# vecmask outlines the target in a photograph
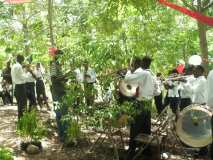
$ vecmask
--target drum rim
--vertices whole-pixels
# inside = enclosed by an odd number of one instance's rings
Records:
[[[189,111],[193,109],[193,110],[197,110],[205,112],[210,117],[212,116],[212,112],[207,108],[209,107],[205,105],[193,104],[191,105],[190,105],[183,109],[183,111],[181,111],[180,116],[177,121],[176,124],[176,132],[181,141],[185,144],[192,147],[204,147],[208,145],[212,142],[212,137],[211,135],[203,139],[193,139],[191,138],[190,140],[190,135],[186,134],[183,130],[182,127],[182,123],[181,123],[183,118],[182,114],[183,115]]]

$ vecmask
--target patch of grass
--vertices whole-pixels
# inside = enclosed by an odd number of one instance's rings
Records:
[[[0,160],[13,160],[14,159],[12,155],[12,153],[9,149],[2,147],[0,147]]]

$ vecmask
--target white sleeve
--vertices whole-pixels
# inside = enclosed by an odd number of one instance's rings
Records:
[[[137,81],[141,80],[141,75],[143,74],[135,73],[131,73],[133,74],[128,74],[126,75],[124,80],[128,82],[139,82]]]
[[[27,76],[22,67],[18,67],[17,66],[16,71],[15,73],[20,76],[20,77],[24,82],[25,80],[27,77]]]

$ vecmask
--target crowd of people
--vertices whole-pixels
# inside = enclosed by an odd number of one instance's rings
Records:
[[[123,79],[126,83],[138,86],[133,97],[127,99],[132,102],[132,105],[137,114],[133,117],[134,119],[130,127],[130,138],[128,156],[127,160],[132,160],[136,153],[136,146],[135,138],[138,134],[142,133],[150,135],[151,133],[151,111],[152,101],[154,100],[157,110],[159,114],[163,111],[165,107],[169,106],[174,114],[177,120],[180,112],[186,107],[192,104],[209,105],[211,112],[213,108],[213,94],[211,94],[213,87],[213,71],[210,71],[206,80],[205,73],[205,68],[201,65],[195,65],[197,66],[187,65],[181,73],[175,68],[169,72],[169,76],[165,79],[161,73],[154,74],[150,68],[152,61],[151,57],[145,56],[143,57],[135,57],[131,63],[129,70],[127,70]],[[21,55],[17,55],[15,65],[14,63],[10,69],[11,64],[9,60],[6,67],[2,73],[2,82],[1,95],[4,104],[13,104],[13,95],[16,99],[18,110],[18,120],[23,116],[24,111],[30,111],[37,108],[37,104],[41,107],[46,104],[48,110],[50,109],[48,104],[44,81],[43,79],[44,73],[42,70],[42,65],[38,62],[33,69],[31,64],[24,65],[23,63],[25,58]],[[65,85],[69,78],[69,73],[65,74],[62,71],[62,67],[59,60],[60,56],[64,53],[60,50],[57,50],[49,66],[50,71],[51,87],[52,98],[54,103],[54,110],[56,114],[56,120],[58,128],[60,140],[64,143],[65,135],[66,125],[62,124],[61,121],[62,116],[67,113],[67,107],[62,107],[59,105],[63,105],[63,98],[66,93]],[[92,106],[95,100],[94,85],[96,82],[96,75],[95,70],[89,67],[89,62],[83,62],[84,70],[78,69],[74,70],[76,77],[76,81],[80,83],[84,81],[85,102],[88,106]],[[162,95],[166,92],[166,96]]]
[[[50,109],[48,104],[47,99],[44,82],[43,79],[44,73],[42,70],[42,65],[39,63],[35,64],[35,66],[31,64],[27,64],[23,65],[24,60],[25,60],[24,56],[20,55],[17,55],[16,59],[16,63],[12,64],[11,60],[8,61],[6,66],[2,71],[1,79],[0,94],[4,105],[12,105],[17,103],[18,107],[18,119],[22,116],[24,111],[30,111],[34,109],[38,110],[37,105],[37,104],[42,108],[45,104],[48,110],[49,109]],[[16,100],[16,102],[13,101]]]
[[[207,78],[204,76],[205,70],[202,65],[188,65],[181,73],[178,73],[178,69],[176,68],[170,71],[168,78],[163,78],[160,73],[155,76],[150,69],[152,59],[146,56],[142,58],[136,58],[133,63],[133,67],[132,71],[125,76],[125,80],[130,84],[137,84],[138,86],[137,93],[135,98],[132,103],[138,114],[134,118],[134,120],[130,128],[130,139],[128,156],[127,160],[132,160],[136,153],[136,146],[135,137],[142,133],[149,135],[151,134],[151,112],[152,100],[154,99],[158,113],[160,114],[166,106],[169,106],[173,113],[176,120],[178,119],[180,111],[181,111],[186,107],[192,104],[203,105],[204,108],[207,104],[210,107],[208,108],[212,113],[213,107],[212,90],[213,84],[212,77],[212,70],[209,74]],[[166,95],[163,99],[162,93],[165,88]],[[206,147],[201,149],[200,153],[203,154]],[[144,152],[150,154],[148,150]]]

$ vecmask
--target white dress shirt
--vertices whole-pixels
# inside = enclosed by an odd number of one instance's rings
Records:
[[[26,78],[25,82],[28,83],[32,83],[33,82],[34,84],[35,80],[35,79],[30,72],[26,72]]]
[[[43,73],[41,69],[39,68],[40,69],[35,69],[34,71],[35,77],[36,75],[36,78],[42,79],[43,75]]]
[[[154,79],[152,73],[148,70],[143,70],[139,68],[134,73],[126,75],[125,80],[126,81],[129,83],[137,84],[139,88],[139,94],[137,98],[137,100],[141,101],[142,100],[149,100],[153,98],[154,94]]]
[[[173,88],[169,89],[168,90],[168,97],[174,98],[175,97],[179,97],[179,91],[180,87],[179,82],[175,81],[174,82],[172,81],[168,81],[169,86],[172,86],[173,84]]]
[[[87,83],[95,83],[96,82],[96,73],[95,70],[91,68],[88,68],[88,69],[85,75],[86,75],[86,77],[84,77],[84,78]],[[88,77],[87,76],[88,76]]]
[[[207,82],[206,78],[203,76],[199,76],[201,77],[196,78],[193,83],[192,87],[193,95],[192,102],[198,104],[202,104],[206,103],[207,99],[207,91],[206,93]]]
[[[89,67],[87,71],[84,76],[84,71],[83,71],[78,68],[76,69],[74,71],[76,74],[76,79],[79,83],[80,82],[95,83],[96,81],[96,73],[94,69],[90,68]],[[85,76],[86,75],[88,76]]]
[[[17,62],[17,63],[12,66],[11,72],[12,80],[14,84],[25,84],[25,82],[26,76],[24,71],[20,63]]]
[[[208,75],[207,80],[207,105],[211,107],[212,111],[213,109],[213,70],[211,70]]]
[[[195,77],[192,75],[190,75],[190,76],[186,78],[186,82],[181,82],[180,85],[181,86],[180,89],[180,94],[181,98],[188,98],[192,99],[193,92],[192,87],[192,86],[195,80]]]
[[[76,73],[76,81],[81,83],[82,82],[84,81],[84,76],[80,69],[78,68],[73,71]]]

